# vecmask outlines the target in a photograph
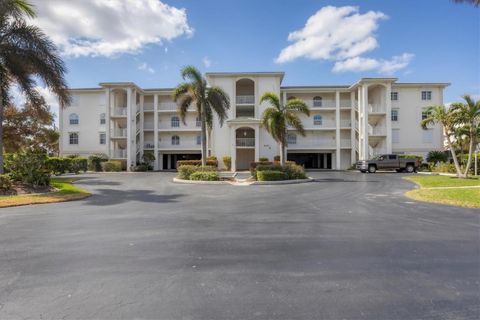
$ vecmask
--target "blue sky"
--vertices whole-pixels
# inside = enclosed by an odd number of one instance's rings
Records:
[[[67,38],[76,36],[78,40],[88,39],[89,35],[82,27],[75,31],[71,21],[82,17],[59,19],[58,4],[54,7],[40,6],[38,23],[61,46],[69,71],[67,77],[70,87],[96,87],[100,81],[132,81],[143,87],[171,87],[180,82],[179,69],[184,65],[193,64],[203,71],[284,71],[286,74],[283,85],[351,84],[361,77],[396,76],[403,82],[451,82],[445,93],[445,102],[455,101],[464,93],[480,95],[480,25],[480,10],[470,5],[455,4],[448,0],[356,1],[338,1],[222,0],[163,0],[163,14],[176,20],[171,26],[153,25],[148,21],[159,21],[155,16],[143,18],[141,9],[129,19],[120,13],[116,16],[104,16],[105,10],[87,6],[90,0],[84,0],[76,12],[91,12],[88,23],[93,25],[91,35],[101,29],[101,37],[109,38],[105,46],[115,47],[125,35],[132,37],[132,42],[122,43],[112,52],[104,49],[90,48],[77,51],[66,49]],[[375,24],[360,41],[360,47],[371,45],[358,55],[340,52],[338,48],[316,57],[316,53],[329,46],[321,43],[314,51],[300,48],[296,55],[287,55],[286,61],[276,61],[283,49],[296,42],[288,40],[289,33],[304,29],[308,19],[327,6],[335,13],[348,5],[358,8],[333,22],[333,26],[325,22],[330,15],[327,11],[312,23],[310,30],[302,30],[305,37],[316,37],[315,32],[332,32],[331,37],[348,37],[362,31],[360,26],[347,28],[348,35],[338,35],[336,30],[348,21],[344,18],[357,14],[362,21]],[[145,41],[138,43],[136,37],[120,31],[122,25],[130,28],[129,23],[138,30],[139,34],[145,33]],[[125,12],[136,12],[134,8],[128,8],[128,1],[118,0],[125,3]],[[52,0],[68,6],[80,3]],[[342,69],[347,60],[354,64]],[[140,0],[150,4],[158,0]],[[159,30],[157,35],[150,30]],[[396,62],[401,64],[390,68]]]

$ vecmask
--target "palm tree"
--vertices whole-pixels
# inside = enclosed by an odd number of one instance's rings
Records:
[[[427,129],[428,125],[438,123],[442,125],[443,129],[443,133],[447,141],[447,145],[451,152],[458,178],[463,176],[462,172],[459,164],[454,145],[452,138],[455,134],[455,130],[458,124],[458,120],[456,116],[453,112],[442,105],[438,105],[436,106],[431,106],[426,109],[428,115],[425,119],[421,121],[421,125],[423,129]]]
[[[451,111],[455,116],[458,120],[457,127],[463,127],[465,132],[468,139],[469,146],[468,147],[468,157],[465,170],[463,177],[467,177],[469,172],[472,160],[473,153],[475,150],[478,134],[478,130],[480,123],[480,100],[474,101],[470,96],[466,95],[462,97],[466,103],[455,103],[451,105]]]
[[[459,3],[464,3],[464,2],[474,5],[475,7],[479,7],[480,5],[480,0],[453,0],[454,2]]]
[[[299,99],[290,99],[286,104],[282,104],[278,96],[272,92],[267,92],[260,98],[260,103],[269,102],[271,106],[265,109],[262,115],[262,124],[280,146],[281,152],[280,156],[281,166],[285,165],[285,149],[288,145],[287,132],[288,127],[291,127],[303,136],[305,136],[305,130],[302,123],[297,114],[299,112],[309,116],[311,112],[305,102]]]
[[[181,119],[184,124],[188,108],[192,105],[196,108],[198,114],[201,122],[201,140],[202,166],[206,166],[207,151],[206,138],[207,128],[211,130],[213,123],[213,118],[214,112],[217,116],[221,126],[227,118],[227,111],[230,107],[230,100],[228,95],[219,87],[208,87],[206,79],[202,75],[199,70],[192,66],[186,66],[181,71],[182,78],[189,81],[178,85],[175,89],[173,95],[173,99],[178,105]]]
[[[58,96],[61,107],[69,103],[70,98],[64,75],[66,71],[65,65],[59,56],[56,46],[50,40],[38,27],[27,24],[25,18],[35,16],[32,5],[26,0],[0,0],[0,7],[0,174],[3,173],[3,126],[2,128],[4,106],[11,103],[10,90],[13,85],[17,85],[31,104],[35,105],[42,102],[41,96],[35,88],[37,84],[36,78],[42,80],[50,90]]]

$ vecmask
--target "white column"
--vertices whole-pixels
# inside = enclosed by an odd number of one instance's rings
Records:
[[[126,167],[127,171],[130,171],[130,167],[132,160],[132,145],[133,147],[135,146],[131,143],[132,139],[132,122],[131,124],[132,117],[132,113],[135,114],[132,105],[132,90],[131,88],[127,88],[127,139],[127,163]]]
[[[363,143],[364,157],[363,159],[368,159],[369,157],[369,142],[368,121],[368,112],[369,114],[368,105],[368,86],[369,85],[366,84],[362,85],[362,93],[363,115],[363,125],[364,139]]]
[[[259,153],[260,143],[259,139],[260,133],[259,135],[260,127],[261,126],[257,125],[254,132],[255,132],[255,161],[259,161]]]
[[[142,162],[144,151],[144,96],[143,93],[140,97],[140,123],[139,121],[140,137],[139,141],[140,147],[140,159]]]
[[[154,96],[154,154],[156,161],[155,159],[154,166],[154,170],[159,170],[159,159],[160,157],[158,153],[158,96],[156,93]]]
[[[287,100],[287,94],[284,90],[283,95],[283,103],[286,104]]]
[[[357,103],[358,113],[358,135],[359,133],[358,145],[359,159],[364,159],[363,154],[364,156],[363,147],[363,122],[362,101],[362,95],[361,86],[359,86],[357,91],[358,97]]]
[[[231,165],[232,167],[232,171],[235,172],[236,170],[236,127],[234,126],[233,125],[230,129],[230,144],[232,152],[231,153],[231,161],[232,161]]]
[[[355,146],[357,143],[357,141],[355,141],[355,92],[351,92],[350,94],[351,104],[351,160],[351,164],[354,164],[356,162],[355,151]]]
[[[386,103],[386,146],[387,148],[386,153],[390,154],[391,152],[392,154],[392,133],[391,112],[391,83],[389,83],[386,90],[386,95],[385,99]]]
[[[112,153],[111,148],[111,139],[110,141],[111,127],[110,116],[112,111],[111,106],[111,92],[110,88],[106,88],[105,90],[106,100],[105,105],[106,103],[105,120],[105,124],[106,131],[105,129],[106,139],[106,143],[107,153],[108,157],[110,157]]]
[[[335,91],[336,115],[335,113],[336,121],[336,158],[335,156],[336,164],[336,170],[340,169],[341,165],[341,154],[340,156],[341,150],[341,146],[340,125],[340,95],[339,91]]]

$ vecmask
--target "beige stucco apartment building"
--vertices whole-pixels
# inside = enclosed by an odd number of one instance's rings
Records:
[[[284,101],[294,97],[304,100],[311,109],[310,117],[300,116],[307,131],[305,138],[292,130],[288,134],[287,158],[304,164],[306,168],[333,169],[346,169],[359,159],[367,159],[377,154],[390,153],[410,153],[424,155],[431,150],[443,150],[443,139],[440,125],[436,125],[424,130],[419,126],[427,106],[443,104],[443,90],[449,83],[399,83],[396,78],[363,78],[351,85],[331,86],[282,86],[284,72],[213,72],[206,74],[209,84],[223,88],[230,97],[231,105],[226,122],[221,128],[217,120],[207,140],[209,154],[220,158],[231,155],[233,170],[247,169],[250,162],[265,157],[271,159],[280,153],[278,145],[261,125],[260,119],[263,111],[268,105],[259,103],[262,94],[269,91],[274,92]],[[127,170],[140,160],[145,152],[153,152],[156,158],[154,165],[156,170],[174,169],[177,159],[200,159],[200,123],[194,108],[188,113],[185,125],[179,117],[176,104],[171,99],[173,88],[143,89],[132,83],[100,83],[99,88],[71,89],[73,100],[70,106],[60,111],[60,150],[62,155],[75,154],[88,155],[101,152],[113,159],[124,161]]]

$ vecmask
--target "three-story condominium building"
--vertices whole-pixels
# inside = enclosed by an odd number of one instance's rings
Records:
[[[424,155],[430,150],[443,150],[442,128],[438,124],[424,130],[419,125],[428,106],[443,104],[443,90],[449,83],[399,83],[396,78],[364,78],[351,85],[327,86],[282,86],[283,72],[248,72],[230,73],[206,73],[209,85],[221,87],[230,97],[230,108],[227,122],[221,127],[216,120],[207,137],[207,152],[221,160],[223,156],[232,156],[232,170],[248,170],[249,163],[263,157],[272,159],[279,154],[279,146],[261,124],[261,115],[268,105],[259,101],[264,92],[275,92],[284,102],[295,97],[304,100],[311,109],[310,117],[301,116],[306,132],[305,137],[292,130],[288,132],[287,158],[302,164],[307,168],[332,169],[346,169],[359,159],[367,159],[377,154],[390,153],[404,153]],[[99,88],[72,89],[72,104],[60,112],[60,151],[62,155],[77,154],[88,156],[97,153],[107,154],[109,158],[122,161],[128,170],[142,159],[144,152],[151,152],[155,155],[154,168],[158,170],[175,169],[177,159],[199,159],[201,147],[200,130],[201,124],[195,108],[190,109],[184,122],[180,119],[177,108],[171,97],[173,89],[143,89],[132,83],[101,83]]]

